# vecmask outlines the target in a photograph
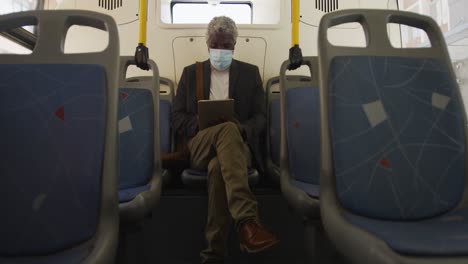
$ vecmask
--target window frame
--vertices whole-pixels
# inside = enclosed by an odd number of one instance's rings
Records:
[[[37,41],[37,25],[32,25],[33,29],[33,33],[23,28],[18,28],[10,30],[4,32],[0,32],[0,36],[1,36],[19,45],[32,51],[34,48]],[[45,2],[45,0],[37,0],[37,4],[35,10],[44,10]]]
[[[174,24],[174,19],[173,14],[174,16],[174,12],[173,10],[175,5],[180,4],[201,4],[206,5],[210,3],[207,1],[203,1],[183,0],[178,0],[176,1],[171,1],[170,5],[170,9],[171,23],[168,25],[196,25],[200,23],[178,23]],[[253,22],[253,13],[254,15],[253,8],[253,3],[250,1],[220,1],[219,4],[221,5],[223,4],[228,5],[226,4],[233,5],[248,5],[250,8],[250,24],[242,24],[245,25],[254,25]]]

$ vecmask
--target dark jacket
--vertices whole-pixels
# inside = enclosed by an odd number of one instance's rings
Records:
[[[259,72],[258,67],[241,61],[233,60],[230,67],[229,80],[229,98],[233,98],[235,102],[235,112],[244,132],[249,146],[252,152],[256,168],[263,172],[263,161],[261,153],[260,137],[263,133],[266,125],[266,116],[265,97]],[[196,65],[192,65],[185,67],[179,82],[175,99],[173,104],[172,117],[172,127],[177,134],[190,138],[194,136],[198,131],[197,110]],[[204,99],[209,99],[210,92],[211,72],[211,68],[209,60],[203,62]]]

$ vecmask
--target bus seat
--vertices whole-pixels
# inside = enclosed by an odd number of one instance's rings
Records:
[[[279,77],[274,77],[267,81],[266,92],[267,118],[267,129],[265,157],[266,168],[266,175],[274,182],[279,184],[280,180],[279,162],[280,136],[280,109],[279,86]]]
[[[119,185],[119,203],[121,221],[132,221],[140,219],[148,215],[160,198],[162,181],[161,170],[159,135],[160,130],[159,122],[159,74],[157,66],[152,60],[148,61],[154,76],[142,80],[129,82],[125,77],[129,65],[136,65],[133,56],[122,56],[120,62],[119,107],[118,115],[119,125],[120,180]]]
[[[304,57],[303,64],[309,68],[311,76],[287,76],[286,72],[289,65],[289,61],[285,61],[282,65],[280,75],[281,133],[280,153],[281,157],[280,172],[280,178],[281,188],[284,195],[289,204],[300,214],[309,219],[314,219],[318,218],[319,212],[319,186],[320,138],[319,94],[318,83],[318,64],[317,57]]]
[[[169,78],[160,77],[159,109],[160,137],[160,149],[161,153],[171,153],[174,149],[174,143],[171,126],[171,119],[172,105],[174,94],[174,84]],[[162,176],[163,184],[168,185],[172,177],[168,169],[163,167],[162,170]],[[127,82],[151,81],[152,77],[150,76],[139,76],[137,77],[133,77],[127,78]]]
[[[117,247],[119,218],[117,196],[117,100],[119,41],[117,26],[112,17],[94,11],[34,11],[9,14],[0,16],[0,32],[31,25],[38,25],[37,41],[31,55],[0,54],[0,121],[3,125],[0,140],[1,174],[0,209],[3,215],[0,219],[0,263],[113,263]],[[72,25],[87,26],[108,32],[109,39],[107,48],[100,52],[75,54],[64,54],[63,45],[67,31]]]
[[[280,184],[280,91],[279,84],[280,80],[279,77],[272,77],[267,83],[266,91],[267,97],[267,128],[267,139],[265,155],[266,169],[266,173],[275,183]],[[310,81],[310,77],[295,75],[289,75],[286,79],[293,81]]]
[[[389,10],[345,10],[327,14],[322,18],[319,29],[319,44],[321,83],[322,156],[320,194],[322,220],[330,238],[341,252],[355,263],[468,263],[468,209],[466,153],[467,136],[466,117],[460,93],[451,64],[443,36],[436,22],[429,17],[412,13]],[[367,35],[367,48],[361,48],[332,46],[327,39],[327,28],[349,22],[359,22]],[[387,34],[387,23],[401,24],[425,30],[432,46],[420,48],[393,48]]]

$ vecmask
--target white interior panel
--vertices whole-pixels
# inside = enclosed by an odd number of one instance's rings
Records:
[[[356,8],[360,7],[360,0],[321,0],[317,1],[307,0],[300,0],[300,9],[301,21],[310,25],[318,27],[320,21],[325,12],[319,9],[321,4],[326,5],[332,2],[338,2],[338,10]]]
[[[147,44],[150,56],[158,65],[161,76],[169,78],[178,83],[183,67],[196,61],[208,59],[208,54],[205,42],[206,25],[169,25],[161,23],[161,9],[169,8],[169,0],[150,0],[148,10],[148,29]],[[251,0],[256,14],[261,9],[268,10],[257,16],[266,16],[275,17],[280,16],[279,23],[273,26],[263,25],[239,25],[239,34],[243,36],[255,36],[250,38],[250,42],[245,42],[245,37],[240,37],[235,50],[234,57],[257,65],[265,83],[270,78],[278,75],[282,62],[288,58],[288,51],[291,46],[291,0]],[[317,51],[317,22],[324,13],[315,13],[315,1],[301,0],[300,46],[304,56],[317,56]],[[138,37],[138,20],[130,23],[119,25],[121,55],[134,55]],[[59,1],[58,9],[76,9],[79,1],[80,8],[104,13],[109,12],[98,6],[98,0],[46,0],[46,7],[54,8]],[[396,0],[339,0],[339,9],[355,7],[390,9],[396,9]],[[89,48],[79,41],[91,40],[95,42],[103,42],[107,40],[97,35],[88,36],[88,32],[83,30],[80,38],[69,47],[75,49]],[[362,40],[354,38],[353,29],[344,29],[336,29],[332,37],[339,37],[345,39],[351,43],[361,43]],[[122,0],[129,3],[133,1],[134,7],[125,7],[125,17],[134,17],[138,11],[138,0]],[[149,72],[129,70],[129,76],[144,75],[149,75]],[[288,74],[310,74],[302,67]],[[188,36],[196,36],[192,44],[182,43],[184,38],[188,42]],[[119,22],[125,21],[116,12],[111,14]],[[399,38],[398,30],[391,30],[391,35]],[[91,3],[86,6],[84,2]],[[188,48],[194,47],[193,51]],[[316,18],[316,22],[311,21]]]
[[[49,8],[62,9],[73,8],[75,9],[92,10],[106,14],[112,16],[116,21],[118,25],[129,23],[138,20],[139,5],[139,1],[135,0],[61,0],[63,1],[52,0]]]

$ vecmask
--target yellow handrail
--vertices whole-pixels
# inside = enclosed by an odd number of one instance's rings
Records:
[[[300,1],[298,0],[292,0],[291,6],[292,10],[292,46],[299,45],[299,26],[300,6]]]
[[[146,46],[147,28],[147,0],[140,0],[139,15],[139,43],[140,43]]]

